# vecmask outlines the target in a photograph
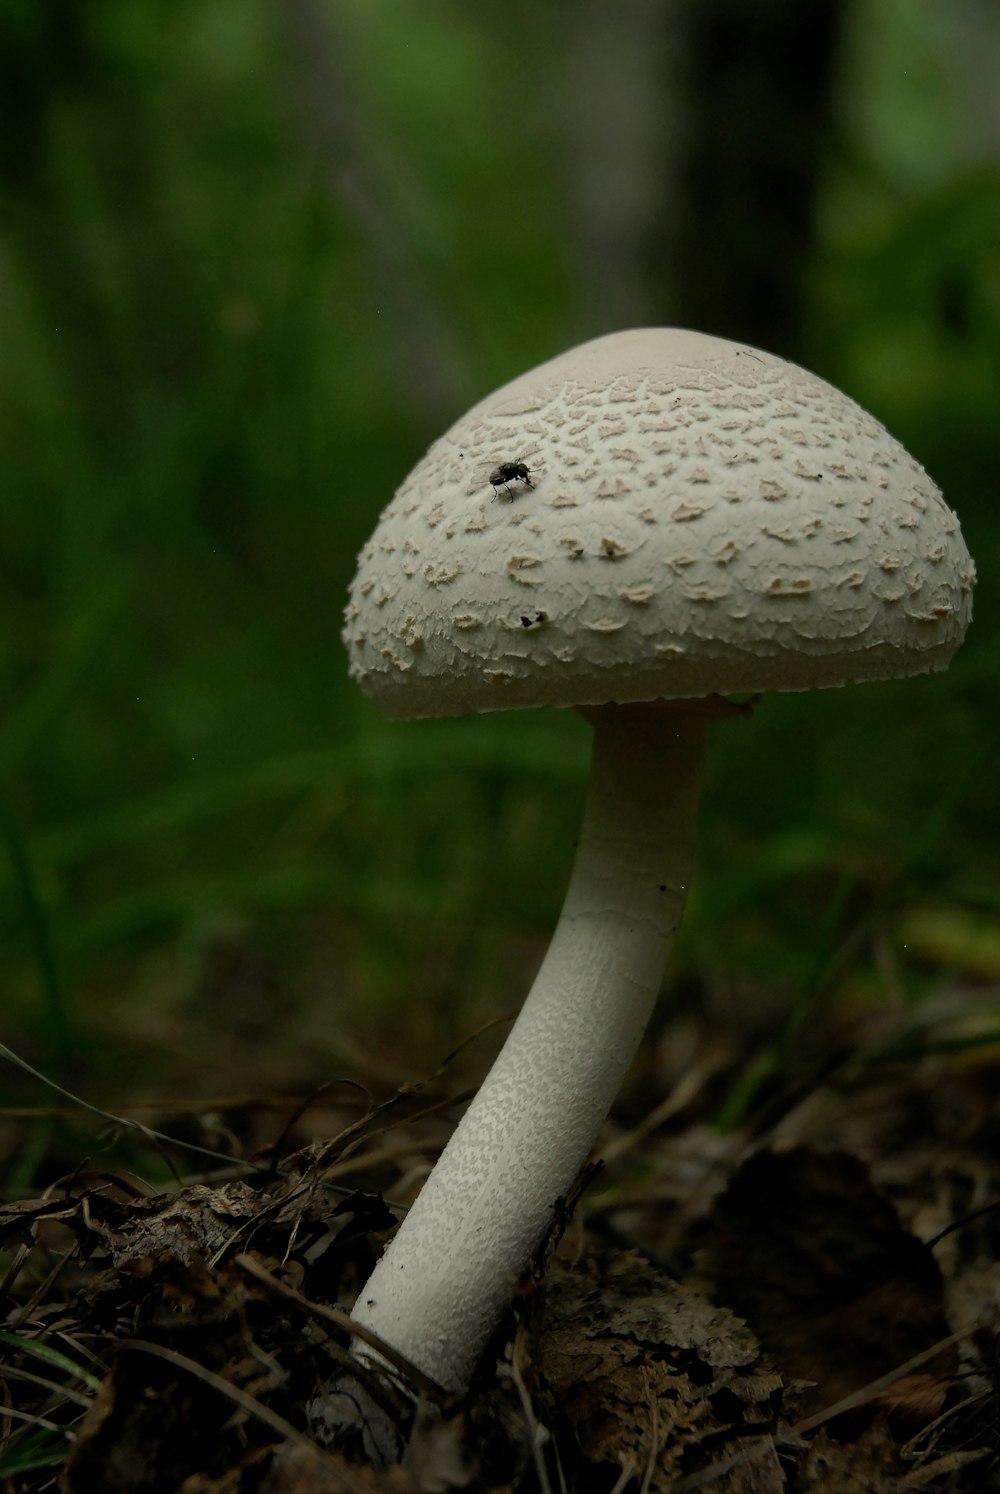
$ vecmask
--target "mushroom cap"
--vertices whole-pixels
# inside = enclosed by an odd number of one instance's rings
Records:
[[[769,353],[695,332],[654,328],[618,332],[586,343],[520,376],[476,405],[435,442],[399,488],[359,557],[343,631],[354,679],[389,716],[407,718],[521,707],[591,705],[830,686],[945,669],[970,620],[974,567],[953,514],[926,473],[872,416],[825,381]],[[521,463],[530,476],[491,482]]]

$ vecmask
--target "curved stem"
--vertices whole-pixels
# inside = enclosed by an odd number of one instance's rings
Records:
[[[415,1202],[359,1296],[352,1315],[448,1390],[463,1390],[526,1264],[551,1221],[554,1203],[567,1194],[596,1137],[637,1049],[657,994],[681,911],[690,870],[709,712],[690,702],[671,706],[605,706],[589,714],[595,729],[590,785],[579,847],[559,922],[544,962],[508,1040]]]

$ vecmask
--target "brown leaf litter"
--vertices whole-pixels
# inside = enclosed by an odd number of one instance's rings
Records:
[[[350,1355],[349,1307],[396,1219],[386,1199],[417,1187],[412,1134],[402,1122],[396,1163],[385,1125],[347,1128],[339,1144],[309,1147],[270,1172],[205,1179],[154,1194],[125,1175],[82,1170],[41,1196],[0,1206],[0,1490],[91,1494],[324,1494],[339,1491],[439,1494],[460,1490],[589,1491],[878,1494],[1000,1489],[994,1344],[1000,1327],[1000,1072],[992,1065],[930,1059],[844,1068],[764,1131],[721,1134],[708,1125],[693,1087],[675,1106],[657,1098],[653,1120],[607,1138],[611,1162],[561,1215],[466,1397],[391,1392],[369,1379],[363,1388],[398,1429],[404,1463],[379,1469],[366,1460],[361,1427],[332,1449],[316,1444],[305,1410],[325,1384],[365,1372]],[[366,1189],[346,1194],[335,1167],[348,1154]]]

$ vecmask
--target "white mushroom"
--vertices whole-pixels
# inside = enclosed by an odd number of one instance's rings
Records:
[[[696,333],[647,328],[598,338],[530,372],[483,400],[430,449],[391,501],[358,564],[344,635],[353,676],[388,715],[402,718],[536,706],[584,707],[594,727],[593,765],[583,829],[566,900],[549,952],[502,1052],[358,1299],[353,1317],[449,1391],[464,1388],[532,1252],[586,1159],[641,1038],[665,968],[689,876],[710,696],[837,685],[945,669],[970,620],[974,569],[954,516],[927,475],[872,417],[824,381],[767,353]],[[531,475],[496,494],[490,477],[513,463]]]

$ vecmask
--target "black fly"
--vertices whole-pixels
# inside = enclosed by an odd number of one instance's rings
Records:
[[[509,484],[520,480],[526,488],[534,488],[530,476],[529,469],[524,462],[502,462],[489,474],[489,480],[494,489],[494,499],[498,496],[499,488],[503,488],[507,494],[508,499],[512,502],[514,496],[511,492]]]

